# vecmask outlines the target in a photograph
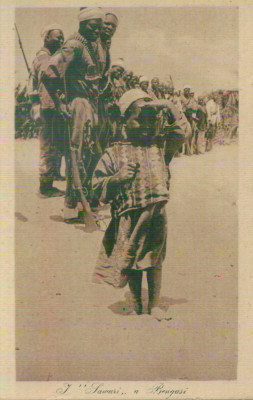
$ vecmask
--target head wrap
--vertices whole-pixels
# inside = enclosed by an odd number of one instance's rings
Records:
[[[174,86],[172,81],[170,80],[166,82],[167,87],[171,89],[174,89]]]
[[[125,69],[124,64],[124,60],[123,58],[119,58],[112,63],[112,67],[117,66],[121,67],[121,68]]]
[[[43,29],[42,28],[41,35],[41,36],[44,41],[46,37],[49,32],[53,30],[58,30],[62,31],[62,27],[60,25],[56,23],[53,23],[47,26]]]
[[[188,85],[185,85],[183,89],[185,90],[186,89],[190,89],[191,91],[191,86],[187,84]]]
[[[119,105],[122,117],[123,116],[125,115],[125,113],[132,103],[140,99],[148,98],[152,100],[152,98],[145,92],[140,89],[130,89],[130,90],[124,93],[119,100]]]
[[[141,76],[139,79],[139,83],[145,82],[149,82],[149,79],[145,76]]]
[[[108,12],[105,14],[105,17],[110,15],[111,16],[113,17],[115,21],[115,24],[117,27],[119,22],[117,17],[114,13]]]
[[[78,18],[79,22],[84,21],[86,21],[92,19],[100,19],[104,20],[105,15],[102,9],[98,7],[85,7],[81,9],[78,15]]]

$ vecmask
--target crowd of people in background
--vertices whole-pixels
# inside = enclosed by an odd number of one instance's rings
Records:
[[[64,218],[67,223],[82,221],[86,226],[97,227],[99,221],[96,217],[102,204],[110,203],[112,217],[104,236],[93,278],[96,283],[106,282],[115,287],[123,287],[128,283],[132,295],[135,314],[142,315],[142,273],[147,272],[149,302],[148,313],[157,320],[171,320],[170,316],[158,307],[162,275],[162,264],[165,258],[167,231],[166,207],[169,197],[170,177],[169,164],[174,156],[199,154],[212,149],[213,142],[219,131],[223,129],[223,140],[228,142],[237,135],[238,123],[238,91],[220,91],[196,98],[192,85],[185,85],[182,91],[175,87],[171,77],[164,83],[157,76],[150,80],[143,75],[139,76],[126,68],[123,57],[111,62],[110,51],[111,42],[119,22],[117,16],[109,12],[105,14],[101,8],[81,7],[78,14],[79,28],[65,42],[62,28],[55,23],[42,30],[43,47],[37,53],[32,65],[27,93],[16,88],[16,122],[17,136],[22,135],[22,129],[26,132],[24,137],[32,137],[31,129],[40,127],[40,147],[39,194],[43,199],[65,195]],[[66,191],[62,191],[53,185],[54,181],[66,179]],[[29,111],[32,122],[30,129],[22,116]],[[64,155],[66,168],[66,177],[61,176],[61,160]],[[24,100],[29,96],[30,105]]]
[[[79,171],[76,178],[76,185],[86,187],[85,194],[91,207],[97,207],[97,202],[89,189],[92,174],[98,159],[111,144],[124,136],[119,101],[124,93],[133,89],[141,90],[154,100],[164,99],[173,103],[189,122],[191,133],[180,149],[176,152],[175,156],[201,154],[212,149],[213,143],[228,144],[238,135],[238,90],[219,90],[196,97],[193,86],[187,84],[181,89],[175,87],[171,75],[164,83],[157,76],[150,79],[143,75],[139,75],[127,69],[123,57],[111,62],[110,51],[111,42],[119,22],[117,16],[109,12],[105,14],[102,9],[81,7],[79,14],[79,30],[64,42],[63,29],[57,24],[52,24],[42,30],[43,47],[38,51],[32,66],[28,86],[23,88],[18,85],[15,92],[15,130],[16,138],[40,137],[40,194],[48,197],[61,195],[60,191],[53,187],[53,181],[65,179],[60,173],[62,155],[65,155],[67,184],[65,203],[71,212],[79,200],[73,193],[73,153],[65,150],[71,148],[76,150],[75,156]],[[167,121],[160,111],[157,123],[161,132]],[[85,141],[80,133],[86,130]],[[72,118],[66,124],[66,118]],[[86,182],[83,186],[82,176]]]

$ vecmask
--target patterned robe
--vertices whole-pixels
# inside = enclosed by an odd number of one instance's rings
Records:
[[[161,268],[166,252],[167,224],[165,206],[169,198],[169,181],[170,177],[168,165],[175,152],[182,144],[185,138],[187,131],[184,118],[177,124],[173,124],[171,131],[167,136],[167,142],[163,147],[156,144],[148,146],[140,146],[129,143],[117,143],[106,151],[100,160],[94,172],[93,179],[93,189],[102,202],[111,203],[112,219],[105,233],[94,274],[93,281],[97,283],[107,283],[117,287],[124,287],[127,282],[126,270],[130,268],[142,270],[152,267],[157,267]],[[139,163],[139,169],[132,181],[114,186],[110,185],[110,178],[127,162]]]

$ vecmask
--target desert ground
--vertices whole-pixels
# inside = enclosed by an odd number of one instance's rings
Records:
[[[38,197],[38,179],[39,143],[37,139],[26,140],[18,139],[16,143],[16,354],[17,381],[132,380],[231,380],[236,378],[237,354],[237,229],[237,159],[238,147],[236,143],[226,146],[215,145],[212,151],[201,155],[185,156],[173,159],[171,165],[171,198],[167,206],[168,220],[167,256],[163,268],[163,277],[160,307],[168,311],[173,319],[169,321],[157,322],[146,313],[141,316],[131,314],[130,296],[128,287],[118,290],[108,286],[92,284],[91,278],[103,235],[103,230],[88,232],[83,224],[65,224],[63,218],[63,198],[42,199]],[[102,230],[109,221],[109,209],[101,211],[102,218]],[[147,285],[144,278],[143,295],[147,304]],[[60,181],[56,186],[63,189],[66,183]]]

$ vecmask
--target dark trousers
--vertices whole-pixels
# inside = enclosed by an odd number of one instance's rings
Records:
[[[57,120],[57,115],[55,109],[41,109],[41,116],[42,124],[39,137],[40,143],[40,164],[39,169],[40,179],[40,183],[52,185],[53,181],[55,175],[57,175],[59,163],[59,158],[62,153],[61,145],[62,139],[64,135],[64,129],[61,125],[59,120]]]

